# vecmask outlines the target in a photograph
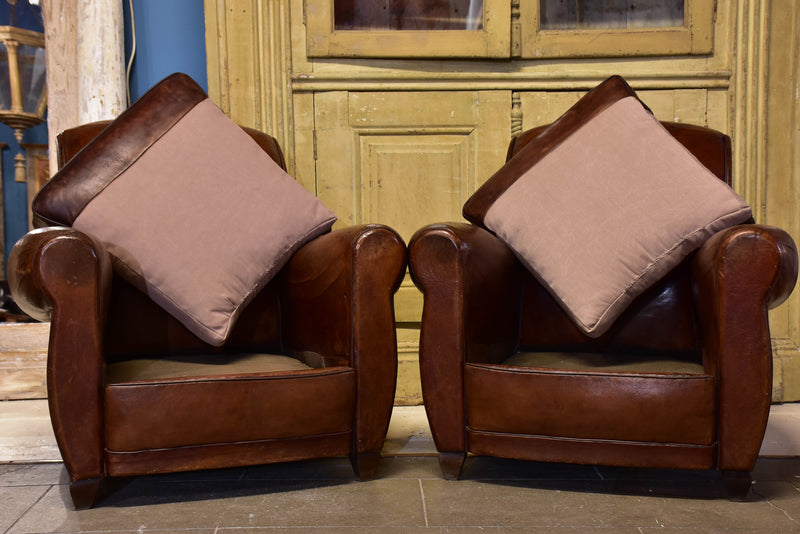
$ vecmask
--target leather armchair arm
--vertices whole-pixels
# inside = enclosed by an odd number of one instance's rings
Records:
[[[522,266],[505,244],[490,233],[476,226],[462,223],[428,225],[415,233],[409,245],[412,278],[425,296],[420,343],[420,362],[423,393],[432,428],[437,429],[433,437],[439,451],[456,452],[465,450],[465,418],[462,385],[464,362],[497,363],[516,349],[519,336],[519,322],[522,293]]]
[[[76,473],[82,479],[103,477],[102,393],[103,381],[102,333],[111,283],[112,268],[109,256],[102,246],[85,234],[70,228],[52,227],[31,231],[13,247],[9,260],[9,280],[12,293],[22,309],[40,320],[51,321],[47,369],[48,396],[53,427],[61,453],[70,473]],[[64,432],[65,428],[81,428],[81,432]]]
[[[356,371],[359,392],[356,420],[355,452],[379,449],[388,427],[397,373],[396,338],[394,319],[393,295],[399,287],[406,268],[406,247],[399,235],[388,227],[377,225],[359,225],[333,231],[309,242],[296,253],[283,270],[281,308],[285,349],[291,352],[311,351],[322,355],[327,364],[351,365]]]
[[[693,288],[701,335],[704,363],[708,372],[719,376],[719,469],[749,471],[755,463],[763,434],[751,432],[755,428],[766,429],[772,386],[772,353],[767,311],[784,301],[793,289],[798,274],[798,258],[795,244],[787,233],[777,228],[760,225],[743,225],[721,231],[708,240],[697,253],[692,265]]]

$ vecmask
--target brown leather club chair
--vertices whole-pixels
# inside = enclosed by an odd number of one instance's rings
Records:
[[[772,359],[767,310],[786,300],[797,277],[797,253],[791,238],[780,229],[748,223],[719,232],[631,305],[608,332],[596,339],[583,335],[557,303],[503,242],[490,232],[468,223],[433,224],[418,231],[409,242],[411,274],[425,296],[419,348],[423,396],[444,477],[458,479],[467,453],[536,461],[621,466],[720,470],[732,498],[746,493],[765,430],[770,406]],[[730,184],[731,154],[728,136],[703,128],[677,124],[664,126],[722,180]],[[543,131],[544,126],[518,135],[510,143],[508,159]]]
[[[383,225],[359,225],[326,233],[303,246],[242,313],[227,342],[219,348],[203,343],[146,296],[112,271],[107,252],[93,239],[72,228],[52,227],[32,231],[15,246],[9,265],[14,296],[28,313],[51,324],[48,363],[48,398],[54,431],[70,480],[70,491],[76,508],[91,507],[105,478],[281,462],[323,457],[349,456],[357,476],[364,480],[375,476],[393,404],[397,367],[393,298],[405,270],[406,248],[398,234]],[[58,136],[58,158],[61,166],[107,125],[98,122],[69,130]],[[245,129],[274,160],[284,167],[283,153],[272,136]]]

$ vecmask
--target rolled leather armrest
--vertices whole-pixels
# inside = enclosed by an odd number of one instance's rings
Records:
[[[106,297],[110,289],[111,275],[111,263],[107,253],[99,243],[88,235],[67,227],[47,227],[31,231],[17,242],[10,253],[8,271],[10,289],[20,308],[31,316],[41,321],[50,321],[58,294],[69,298],[69,292],[58,291],[56,287],[66,289],[72,287],[77,288],[87,284],[99,283],[98,295]],[[95,280],[87,279],[88,274],[95,272],[84,270],[79,258],[85,253],[92,257],[97,266],[99,278]],[[67,301],[62,305],[70,305]]]
[[[777,228],[761,225],[749,224],[726,229],[712,236],[698,251],[692,265],[693,289],[701,336],[704,362],[707,372],[719,376],[719,468],[727,470],[751,470],[755,462],[767,422],[772,390],[772,350],[767,311],[784,301],[793,289],[798,274],[798,258],[795,244],[787,233]],[[762,433],[752,433],[752,428],[762,428]]]
[[[379,450],[388,427],[397,374],[397,354],[393,299],[405,273],[407,252],[404,242],[394,230],[382,225],[358,225],[333,231],[309,242],[296,253],[283,270],[281,294],[281,310],[286,348],[294,352],[312,351],[322,355],[327,364],[351,365],[356,370],[358,386],[358,404],[356,416],[356,452]]]
[[[103,382],[102,332],[110,290],[112,270],[109,255],[101,245],[85,234],[70,228],[50,227],[31,231],[13,247],[9,260],[9,280],[12,293],[22,309],[36,318],[51,322],[47,369],[48,400],[54,432],[63,458],[75,480],[102,477],[104,473],[102,454],[103,447],[101,398]],[[81,432],[64,432],[65,428],[81,428]]]
[[[465,450],[464,434],[465,422],[462,384],[464,362],[498,363],[516,349],[519,336],[519,320],[522,295],[522,266],[505,244],[489,232],[473,225],[460,223],[430,225],[417,231],[409,243],[411,277],[425,296],[420,341],[420,360],[421,378],[427,413],[435,430],[434,437],[439,451],[459,452]]]
[[[393,317],[386,317],[386,311],[393,311],[392,300],[404,273],[406,261],[405,245],[400,237],[388,227],[376,225],[359,225],[336,230],[316,238],[297,251],[283,270],[281,282],[281,310],[285,344],[290,351],[314,351],[328,359],[339,358],[348,366],[353,349],[353,335],[368,332],[353,332],[354,328],[371,330],[375,322],[369,316],[382,315],[384,323],[379,328],[386,328],[390,320],[394,331]],[[356,320],[355,313],[367,314],[368,322],[365,326]]]

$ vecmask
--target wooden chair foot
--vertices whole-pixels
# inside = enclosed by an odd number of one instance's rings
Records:
[[[728,498],[733,501],[745,501],[752,486],[752,481],[750,472],[744,471],[723,471],[722,475],[724,487]]]
[[[94,478],[75,481],[71,482],[69,487],[70,493],[75,509],[78,510],[91,508],[100,494],[104,485],[104,478]]]
[[[438,456],[440,467],[443,473],[444,478],[448,480],[456,480],[460,477],[465,460],[467,455],[466,452],[439,452]]]
[[[376,452],[363,452],[359,453],[354,453],[350,455],[350,461],[356,476],[361,480],[371,480],[377,478],[379,470],[381,457],[380,453]]]

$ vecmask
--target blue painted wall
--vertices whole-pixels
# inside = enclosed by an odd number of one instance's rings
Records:
[[[203,2],[199,0],[133,0],[134,21],[136,38],[136,52],[130,78],[131,102],[135,100],[160,80],[175,72],[184,72],[190,76],[207,91],[206,59]],[[126,55],[129,56],[131,47],[131,21],[129,0],[123,0],[123,7],[125,14],[126,42]]]
[[[133,0],[133,7],[137,50],[132,67],[130,79],[131,100],[135,100],[161,79],[174,72],[185,72],[207,90],[205,39],[203,4],[202,0]],[[12,130],[0,123],[0,142],[10,145],[2,153],[4,220],[6,264],[9,251],[14,243],[28,231],[27,213],[29,201],[26,184],[14,182],[14,156],[19,149]],[[27,5],[26,0],[19,0],[16,16],[16,26],[42,31],[40,9]],[[24,131],[23,143],[47,144],[47,128],[44,124]],[[132,29],[129,0],[122,0],[125,20],[126,58],[130,56]],[[8,2],[0,1],[0,25],[9,25],[10,17]]]
[[[13,244],[28,230],[27,209],[28,204],[27,193],[27,184],[16,182],[14,176],[14,157],[20,150],[12,129],[0,123],[0,142],[9,145],[2,152],[4,235],[6,266],[8,254]],[[0,2],[0,25],[12,25],[40,32],[44,32],[40,8],[28,5],[25,0],[20,0],[15,11],[11,10],[8,2]],[[48,135],[46,123],[23,131],[23,143],[47,144]]]

